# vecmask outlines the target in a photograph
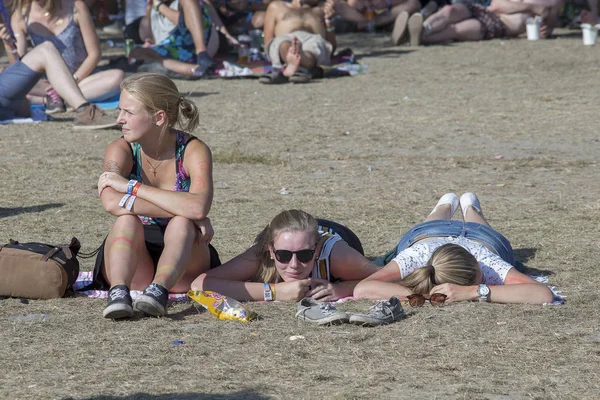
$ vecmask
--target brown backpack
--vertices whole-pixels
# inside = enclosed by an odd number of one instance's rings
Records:
[[[76,256],[81,246],[77,238],[72,238],[70,245],[52,245],[40,243],[20,243],[11,239],[9,244],[0,245],[0,296],[21,297],[35,299],[49,299],[63,297],[75,282],[79,273],[79,263]]]

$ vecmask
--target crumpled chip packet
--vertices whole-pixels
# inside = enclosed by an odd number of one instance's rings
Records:
[[[249,322],[253,320],[257,317],[257,314],[245,308],[240,302],[236,300],[212,291],[195,291],[191,290],[186,294],[193,300],[201,305],[218,318],[222,320],[234,320],[244,322]]]

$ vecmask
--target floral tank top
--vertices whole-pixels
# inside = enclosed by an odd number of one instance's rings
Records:
[[[198,138],[185,132],[176,130],[176,149],[175,153],[176,161],[176,180],[173,190],[176,192],[189,192],[190,186],[190,178],[184,167],[184,157],[185,149],[188,143],[193,140],[198,140]],[[132,146],[133,166],[128,178],[142,182],[142,167],[141,148],[139,143],[134,142]],[[143,225],[155,225],[166,226],[171,218],[155,218],[143,216],[139,216]]]

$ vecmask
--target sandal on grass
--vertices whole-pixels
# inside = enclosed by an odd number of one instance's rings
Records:
[[[307,70],[303,68],[299,68],[289,79],[291,83],[298,84],[309,83],[312,78],[312,74]]]
[[[287,77],[283,75],[283,74],[282,70],[274,68],[273,68],[271,72],[263,74],[259,79],[259,82],[265,84],[281,84],[286,83],[289,81]]]

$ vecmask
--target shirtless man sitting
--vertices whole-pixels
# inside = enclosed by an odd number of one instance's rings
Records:
[[[446,6],[423,21],[422,16],[418,13],[412,15],[406,24],[411,45],[444,43],[451,41],[475,41],[506,37],[515,37],[525,32],[527,19],[534,16],[540,16],[544,20],[541,30],[541,37],[548,36],[554,26],[561,0],[493,0],[487,8],[481,4],[465,3],[456,3],[450,6]]]
[[[335,29],[331,20],[335,14],[335,0],[327,0],[322,8],[311,8],[302,0],[294,0],[290,3],[276,1],[269,4],[265,17],[264,32],[265,51],[271,62],[273,67],[271,75],[264,76],[260,79],[261,83],[273,84],[287,82],[288,78],[297,83],[303,83],[310,79],[308,75],[299,70],[300,66],[307,69],[322,65],[328,65],[331,61],[331,56],[336,46]],[[281,70],[285,65],[285,70]]]

